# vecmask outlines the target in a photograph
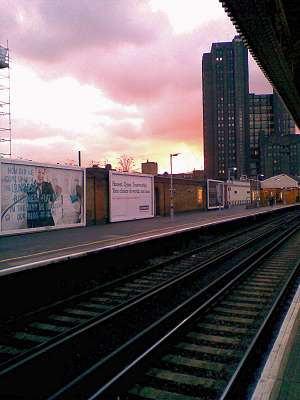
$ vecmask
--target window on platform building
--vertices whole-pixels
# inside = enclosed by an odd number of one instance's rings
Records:
[[[197,188],[197,202],[199,207],[203,207],[203,188]]]

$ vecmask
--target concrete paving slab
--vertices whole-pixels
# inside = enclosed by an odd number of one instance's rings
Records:
[[[281,327],[280,331],[264,368],[251,400],[300,400],[300,284],[295,295],[287,314]]]
[[[0,236],[0,276],[17,271],[36,267],[65,259],[78,257],[108,248],[124,246],[129,243],[142,241],[165,236],[180,232],[196,229],[202,226],[216,224],[257,214],[275,211],[286,206],[265,207],[250,209],[241,206],[228,209],[218,210],[191,212],[176,214],[173,220],[169,217],[158,217],[142,220],[138,220],[69,229],[45,231],[18,235]]]

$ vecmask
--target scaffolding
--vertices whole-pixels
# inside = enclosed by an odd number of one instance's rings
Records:
[[[0,45],[0,158],[7,156],[11,157],[12,152],[11,139],[11,118],[10,95],[10,62],[8,41],[6,47]]]

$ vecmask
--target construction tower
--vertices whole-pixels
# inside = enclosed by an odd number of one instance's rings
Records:
[[[7,156],[11,157],[12,152],[11,139],[11,123],[10,100],[10,63],[8,43],[7,43],[6,47],[0,45],[0,158]]]

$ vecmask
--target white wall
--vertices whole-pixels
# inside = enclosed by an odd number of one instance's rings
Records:
[[[248,204],[251,202],[250,182],[244,181],[227,181],[226,184],[226,198],[227,204],[231,205],[235,205]]]

